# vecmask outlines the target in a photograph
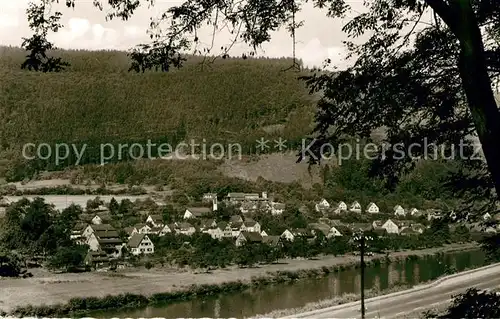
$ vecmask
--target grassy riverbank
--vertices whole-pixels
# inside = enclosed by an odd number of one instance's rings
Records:
[[[1,310],[16,316],[62,316],[100,310],[163,304],[186,300],[191,298],[245,290],[249,288],[294,281],[305,278],[322,277],[331,273],[359,266],[359,257],[351,256],[338,257],[327,256],[314,260],[288,260],[279,264],[267,265],[256,268],[218,270],[208,273],[183,272],[161,269],[145,271],[106,273],[66,274],[47,276],[41,278],[17,279],[0,279],[0,289],[5,292],[0,297]],[[407,258],[415,258],[439,253],[477,249],[477,245],[469,244],[467,245],[452,245],[444,247],[417,251],[397,252],[391,254],[388,260],[395,261]],[[368,259],[368,263],[381,263],[389,261],[383,256],[375,256]]]

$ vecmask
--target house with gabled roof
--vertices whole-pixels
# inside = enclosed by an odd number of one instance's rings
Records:
[[[96,231],[115,230],[115,229],[112,225],[108,224],[91,224],[86,226],[82,233],[82,237],[86,239],[84,239],[85,243],[91,235],[93,233]]]
[[[266,237],[262,237],[262,242],[272,247],[282,247],[283,245],[282,240],[280,236],[264,236]]]
[[[202,202],[207,203],[211,203],[218,198],[216,193],[205,193],[202,198]]]
[[[207,207],[190,207],[186,209],[186,210],[183,217],[185,219],[196,218],[200,218],[205,216],[211,213],[211,209]]]
[[[196,228],[192,225],[190,223],[184,222],[183,223],[179,223],[176,229],[176,233],[177,233],[189,236],[193,235],[196,231]]]
[[[366,211],[367,213],[376,214],[380,213],[379,207],[373,202],[370,202],[367,207]]]
[[[421,234],[425,231],[426,227],[423,225],[419,223],[413,223],[411,226],[412,229],[416,232],[420,234]]]
[[[154,227],[162,227],[164,224],[162,215],[148,215],[147,219],[146,219],[145,223],[148,224],[152,225]]]
[[[308,224],[308,226],[311,230],[311,233],[315,236],[317,236],[318,232],[320,232],[326,237],[329,233],[331,227],[329,225],[320,223],[312,223]]]
[[[87,224],[82,222],[78,222],[73,228],[70,235],[70,239],[74,241],[78,244],[85,244],[86,238],[83,237],[83,233],[87,226]]]
[[[399,205],[396,205],[393,210],[395,216],[406,216],[406,213],[403,207]]]
[[[203,230],[212,228],[217,227],[217,223],[216,223],[215,219],[211,218],[209,219],[205,219],[201,221],[201,224],[200,229]]]
[[[311,231],[311,230],[303,228],[299,228],[297,229],[293,229],[291,230],[287,229],[282,233],[280,237],[286,240],[293,241],[294,241],[295,238],[300,237],[310,238],[314,237],[314,236]]]
[[[134,234],[139,233],[139,232],[136,227],[132,226],[130,227],[126,227],[123,229],[124,231],[127,235],[129,239],[134,235]]]
[[[284,203],[272,202],[270,204],[270,210],[272,215],[281,215],[284,211],[286,207],[286,206]]]
[[[161,237],[167,235],[165,234],[170,234],[175,232],[175,227],[177,227],[173,224],[167,224],[163,226],[158,235],[159,236]]]
[[[232,215],[229,220],[229,223],[242,223],[243,221],[243,220],[242,216],[238,215]]]
[[[398,234],[400,229],[399,225],[394,222],[390,219],[388,219],[381,227],[381,228],[386,230],[388,234]]]
[[[353,223],[348,225],[348,227],[355,233],[359,232],[363,232],[372,230],[372,224],[368,223]]]
[[[243,245],[246,243],[260,243],[263,241],[263,237],[257,232],[250,232],[242,231],[236,238],[235,245],[238,247]]]
[[[150,239],[147,234],[134,234],[129,240],[127,244],[128,249],[129,249],[131,254],[133,255],[148,254],[153,254],[154,252],[154,244]]]
[[[223,230],[216,225],[215,227],[204,228],[201,233],[205,233],[209,235],[214,239],[218,239],[220,240],[224,237],[224,233]]]
[[[92,232],[86,243],[91,251],[97,251],[101,250],[107,252],[108,256],[117,257],[121,256],[123,243],[120,238],[119,233],[115,230],[100,230]]]
[[[418,217],[422,215],[420,211],[416,208],[411,208],[409,212],[409,215],[413,217]]]
[[[360,203],[356,201],[354,201],[351,205],[349,210],[352,212],[360,213],[362,210]]]
[[[324,198],[322,200],[315,204],[315,210],[318,212],[322,212],[322,211],[330,209],[331,206],[329,202]]]
[[[261,231],[261,227],[259,223],[255,221],[244,221],[240,227],[239,229],[240,231],[251,232],[256,232],[260,233]]]
[[[269,236],[267,232],[264,230],[261,231],[261,236],[264,237],[265,237]]]
[[[218,228],[222,231],[223,235],[223,237],[227,238],[231,238],[233,233],[232,232],[231,224],[226,222],[220,222],[218,223],[217,224],[217,228]]]
[[[152,227],[146,224],[138,224],[134,226],[140,234],[147,234],[151,233]]]
[[[348,207],[346,203],[344,201],[340,201],[337,203],[333,203],[332,206],[335,212],[338,213],[342,212],[346,212],[348,211]]]

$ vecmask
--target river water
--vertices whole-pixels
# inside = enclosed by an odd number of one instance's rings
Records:
[[[161,317],[171,318],[190,317],[236,317],[240,318],[266,314],[275,310],[302,307],[308,303],[336,297],[348,293],[360,293],[360,270],[350,269],[321,278],[300,280],[294,283],[272,285],[264,288],[252,289],[238,293],[226,294],[176,303],[164,306],[101,312],[91,314],[95,318],[107,318],[116,317],[120,318]],[[468,268],[479,267],[486,264],[484,253],[478,250],[473,251],[449,253],[441,256],[428,256],[419,259],[367,267],[366,272],[366,289],[377,288],[383,290],[399,284],[406,284],[413,285],[435,279],[445,274],[448,267],[454,267],[460,271]]]

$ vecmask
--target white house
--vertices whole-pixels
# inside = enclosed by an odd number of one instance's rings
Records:
[[[161,227],[164,225],[163,218],[161,215],[148,215],[147,219],[146,220],[146,224],[150,224],[154,226],[155,227]]]
[[[127,245],[130,250],[131,255],[149,254],[153,254],[154,252],[154,245],[152,241],[150,239],[147,234],[134,234],[130,239]]]
[[[164,225],[160,231],[158,235],[159,236],[161,237],[167,235],[165,234],[173,233],[174,231],[174,225]]]
[[[329,231],[328,235],[326,236],[327,238],[334,237],[338,237],[343,236],[341,232],[334,226],[332,226]]]
[[[369,213],[373,213],[378,214],[380,212],[379,208],[375,203],[371,202],[367,207],[367,210],[365,210]]]
[[[315,210],[318,212],[325,210],[330,208],[330,204],[327,200],[323,198],[320,202],[315,205]]]
[[[337,203],[335,209],[338,212],[343,212],[348,211],[348,207],[346,203],[342,201],[341,201]]]
[[[351,204],[350,209],[350,211],[360,213],[361,211],[361,206],[359,202],[355,201]]]
[[[148,234],[152,231],[152,227],[146,224],[137,224],[139,225],[135,225],[135,227],[140,234]]]
[[[187,208],[184,214],[184,219],[195,218],[199,218],[204,216],[205,215],[210,213],[211,212],[210,208],[206,207],[189,207],[191,208]]]
[[[483,220],[486,220],[491,219],[491,216],[488,212],[483,215]]]
[[[295,237],[290,230],[286,229],[281,235],[281,237],[287,240],[292,241],[293,241]]]
[[[130,239],[134,234],[138,234],[139,232],[136,227],[127,227],[125,228],[124,229],[124,230],[127,234],[128,235],[128,239]]]
[[[268,235],[265,230],[262,230],[261,233],[262,238],[263,237],[267,237]]]
[[[223,238],[224,237],[224,233],[223,230],[218,227],[213,227],[215,228],[211,228],[203,230],[202,232],[208,234],[214,239],[219,239],[219,240]]]
[[[105,230],[103,231],[98,231],[92,232],[86,243],[91,251],[99,251],[101,250],[114,257],[118,257],[121,256],[121,250],[123,243],[119,236],[118,232],[115,230]]]
[[[399,232],[399,228],[397,224],[392,221],[393,220],[388,219],[381,227],[386,230],[388,234],[398,234]]]
[[[91,223],[95,225],[99,225],[103,223],[103,222],[102,218],[98,215],[96,215],[91,219]]]
[[[274,215],[281,215],[284,211],[286,207],[286,205],[282,203],[272,202],[270,205],[271,214]]]
[[[261,227],[259,223],[255,221],[244,221],[239,230],[242,231],[251,232],[255,232],[260,233],[261,231]]]
[[[397,216],[406,216],[406,213],[402,206],[398,205],[396,205],[393,210],[394,210],[394,215]]]
[[[113,226],[109,224],[91,224],[93,225],[89,225],[83,230],[82,235],[83,239],[84,237],[84,241],[87,241],[91,234],[95,232],[96,231],[106,231],[106,230],[110,231],[115,230]]]
[[[215,219],[205,219],[207,220],[203,220],[200,227],[202,230],[211,229],[217,227],[217,223],[216,223]]]
[[[238,247],[243,245],[248,242],[249,243],[255,243],[262,242],[263,240],[262,236],[257,232],[240,232],[240,233],[236,238],[235,245]]]
[[[196,232],[196,230],[194,226],[193,226],[189,223],[179,223],[179,224],[176,230],[179,233],[185,235],[190,236]]]
[[[411,208],[410,212],[410,216],[417,217],[421,215],[420,211],[416,208]]]

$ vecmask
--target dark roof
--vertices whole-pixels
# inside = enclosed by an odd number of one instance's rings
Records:
[[[94,231],[104,231],[108,230],[108,231],[112,230],[116,230],[115,229],[112,225],[108,224],[92,224],[91,227]]]
[[[130,239],[128,242],[128,246],[132,248],[137,248],[143,240],[147,235],[145,234],[134,234]]]
[[[218,224],[217,222],[217,227],[222,230],[224,230],[228,225],[228,223],[226,222],[219,222]]]
[[[99,238],[98,241],[100,245],[117,245],[122,244],[122,240],[119,238]]]
[[[74,226],[73,231],[82,231],[86,228],[88,224],[86,223],[79,222]]]
[[[241,233],[247,241],[254,242],[261,242],[263,241],[263,237],[257,232],[241,232]]]
[[[230,223],[231,227],[231,228],[235,228],[237,229],[242,228],[240,227],[244,224],[241,222],[233,222],[235,223]]]
[[[232,223],[241,221],[244,219],[241,216],[237,215],[232,215],[230,218],[230,222],[234,222]]]
[[[278,245],[281,239],[281,237],[279,236],[265,236],[263,237],[262,238],[262,242],[271,246],[274,246]]]
[[[192,227],[193,227],[190,223],[184,222],[183,223],[179,223],[178,228],[182,230],[186,230]]]
[[[207,228],[211,227],[215,220],[213,219],[205,219],[207,220],[203,220],[201,224],[203,225],[201,226]]]
[[[163,216],[161,215],[151,215],[147,216],[150,217],[154,220],[152,221],[159,222],[163,222]]]
[[[258,223],[255,221],[246,221],[243,223],[245,226],[246,227],[252,227],[256,225]]]
[[[124,231],[129,235],[131,235],[134,229],[137,229],[134,227],[127,227],[123,229],[125,230]]]
[[[94,231],[95,236],[99,239],[100,239],[119,238],[119,234],[118,231],[114,230],[101,230],[97,231]]]
[[[187,210],[193,214],[195,216],[201,216],[203,215],[211,212],[211,209],[207,207],[188,207]]]
[[[353,231],[366,231],[371,229],[372,227],[373,226],[369,223],[353,223],[355,224],[351,224],[350,227]]]

